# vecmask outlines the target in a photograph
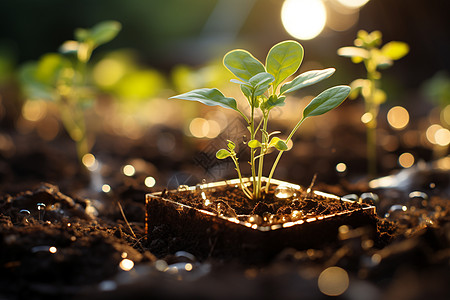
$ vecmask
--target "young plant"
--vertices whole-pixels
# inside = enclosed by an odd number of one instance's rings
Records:
[[[56,102],[64,126],[70,136],[77,143],[77,152],[80,159],[89,151],[91,146],[88,139],[84,112],[86,108],[91,106],[94,100],[94,96],[88,86],[88,64],[94,50],[98,47],[110,41],[116,37],[121,28],[121,24],[115,21],[105,21],[96,25],[90,29],[76,29],[75,34],[76,41],[72,40],[64,42],[60,48],[60,53],[47,53],[37,62],[27,63],[21,70],[21,79],[25,92],[30,99],[44,99]]]
[[[269,116],[272,109],[276,107],[285,105],[286,95],[305,87],[309,86],[329,77],[335,72],[334,67],[322,70],[313,70],[300,74],[291,81],[283,83],[287,78],[297,72],[302,62],[304,53],[303,48],[297,41],[284,41],[272,47],[268,54],[264,65],[247,51],[239,49],[228,52],[224,57],[223,62],[226,68],[239,79],[232,79],[231,82],[238,84],[249,105],[249,111],[248,115],[238,108],[236,99],[224,96],[217,88],[206,88],[198,89],[172,97],[178,99],[197,101],[210,106],[219,106],[234,110],[242,116],[247,123],[250,136],[250,140],[247,145],[250,149],[250,162],[252,181],[252,190],[243,184],[238,157],[235,151],[235,143],[228,141],[227,149],[220,149],[215,156],[219,159],[232,158],[241,183],[241,187],[245,195],[249,198],[255,200],[261,199],[269,190],[270,182],[276,167],[283,153],[288,150],[288,143],[303,122],[309,117],[321,115],[336,107],[344,101],[350,92],[350,86],[336,86],[328,89],[321,93],[310,102],[303,111],[301,118],[285,139],[275,136],[279,131],[268,133]],[[265,156],[273,149],[279,150],[278,155],[273,164],[265,187],[262,186],[263,169]]]
[[[382,42],[382,35],[380,31],[374,31],[368,34],[365,30],[361,30],[357,33],[357,37],[354,42],[355,47],[343,47],[338,50],[339,55],[351,58],[353,63],[364,63],[367,73],[367,79],[357,79],[350,84],[352,91],[349,98],[355,98],[361,93],[365,103],[365,113],[362,119],[366,125],[368,170],[369,176],[375,177],[376,173],[376,136],[377,118],[379,110],[379,105],[386,101],[386,93],[379,87],[380,83],[381,75],[378,69],[384,69],[390,67],[393,63],[393,61],[401,58],[409,52],[409,47],[405,42],[393,41],[385,44],[381,49],[379,48]]]

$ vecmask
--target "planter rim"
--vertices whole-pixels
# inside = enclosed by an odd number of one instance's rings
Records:
[[[163,191],[151,193],[146,194],[146,202],[150,201],[150,198],[163,200],[184,209],[193,209],[202,213],[250,228],[258,231],[265,232],[286,228],[305,223],[309,223],[334,217],[339,216],[344,216],[350,214],[355,211],[360,210],[366,211],[371,214],[376,214],[376,207],[364,203],[360,203],[361,209],[349,210],[342,212],[309,218],[296,221],[292,221],[274,225],[262,226],[248,222],[242,221],[236,218],[223,216],[203,209],[196,208],[162,197]],[[218,187],[229,185],[235,185],[240,184],[240,179],[232,179],[230,180],[226,180],[209,183],[200,184],[195,186],[186,187],[185,191],[190,191],[192,192],[196,191],[199,186],[203,189]],[[311,192],[320,197],[327,198],[352,203],[355,202],[329,193],[313,190]],[[299,185],[276,179],[271,179],[271,184],[288,186],[296,190],[302,190],[303,188]],[[245,183],[252,182],[252,177],[248,177],[241,179]],[[265,177],[261,177],[262,182],[267,182],[269,178]],[[171,190],[167,192],[177,192],[177,190]]]

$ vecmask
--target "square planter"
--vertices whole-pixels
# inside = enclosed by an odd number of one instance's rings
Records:
[[[376,229],[376,214],[375,207],[362,203],[353,202],[334,195],[317,191],[310,191],[298,185],[278,180],[271,180],[271,187],[277,188],[271,191],[279,196],[276,201],[281,201],[287,207],[300,204],[310,198],[324,207],[332,203],[345,207],[338,211],[330,212],[325,208],[324,212],[313,215],[306,210],[307,206],[301,210],[292,210],[290,215],[284,214],[268,214],[258,215],[254,212],[246,214],[237,214],[219,197],[217,201],[212,199],[228,188],[239,188],[239,179],[223,181],[188,187],[182,185],[178,190],[153,193],[146,195],[146,213],[145,226],[150,249],[158,256],[158,250],[167,253],[173,253],[180,250],[188,251],[201,259],[212,257],[227,259],[237,259],[252,263],[260,263],[272,258],[282,250],[289,247],[300,250],[314,248],[316,249],[337,241],[338,228],[344,224],[354,228],[366,226]],[[196,205],[187,205],[171,199],[193,198],[199,198]],[[245,177],[244,182],[251,185],[250,179]],[[215,202],[214,210],[208,209]],[[263,183],[267,182],[267,177],[262,179]]]

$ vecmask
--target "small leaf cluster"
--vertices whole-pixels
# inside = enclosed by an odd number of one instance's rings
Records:
[[[354,46],[347,47],[343,47],[338,50],[338,54],[342,56],[351,58],[352,62],[356,64],[360,63],[364,63],[368,75],[368,79],[357,79],[350,84],[352,91],[349,98],[354,99],[360,94],[366,99],[371,98],[374,104],[378,105],[386,101],[386,96],[385,92],[377,87],[373,87],[371,81],[378,80],[381,78],[380,69],[385,69],[393,65],[393,62],[400,59],[409,53],[409,45],[399,41],[392,41],[387,43],[380,48],[382,41],[382,34],[379,30],[369,33],[363,29],[357,32],[357,37],[354,41]],[[373,93],[372,98],[369,94]]]
[[[93,101],[93,97],[92,92],[87,83],[87,67],[93,51],[98,47],[110,41],[116,37],[121,28],[121,23],[114,21],[104,21],[96,25],[89,29],[75,29],[75,40],[70,40],[63,43],[59,50],[59,53],[49,53],[45,54],[36,62],[31,62],[23,65],[20,71],[20,78],[23,90],[28,99],[42,99],[53,101],[57,104],[62,121],[67,131],[71,137],[77,144],[77,148],[80,158],[88,152],[89,148],[83,111],[92,105]]]
[[[238,84],[243,95],[247,100],[248,108],[245,112],[239,108],[235,99],[226,96],[216,88],[207,88],[197,89],[170,98],[172,98],[199,102],[211,106],[218,106],[236,111],[244,118],[247,123],[251,139],[247,144],[250,149],[251,158],[249,163],[251,167],[253,183],[253,190],[251,191],[241,184],[243,191],[249,198],[258,199],[262,197],[262,190],[268,191],[271,178],[282,153],[288,150],[287,144],[293,135],[306,118],[321,115],[335,108],[345,100],[350,91],[350,87],[342,85],[330,88],[321,93],[306,106],[299,121],[285,140],[273,135],[279,134],[279,131],[269,133],[267,129],[270,111],[276,107],[284,106],[287,94],[295,92],[303,88],[317,83],[329,77],[335,72],[334,68],[304,72],[286,83],[286,81],[297,72],[303,60],[304,50],[301,44],[295,41],[288,40],[279,43],[272,47],[268,53],[264,65],[249,52],[241,49],[232,50],[224,56],[223,65],[238,79],[231,79],[232,83]],[[264,157],[272,148],[280,151],[272,167],[266,187],[261,186]],[[216,155],[218,159],[232,158],[240,179],[241,177],[240,169],[234,143],[229,141],[226,149],[219,150]]]

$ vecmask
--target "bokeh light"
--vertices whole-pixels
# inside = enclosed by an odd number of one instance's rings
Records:
[[[22,108],[22,114],[24,118],[25,119],[33,122],[38,121],[45,117],[46,113],[46,103],[42,100],[29,100],[24,103],[24,104]]]
[[[361,121],[362,123],[366,124],[372,121],[373,119],[373,115],[369,112],[364,113],[361,117]]]
[[[321,33],[326,23],[327,17],[326,8],[321,0],[286,0],[283,4],[281,12],[281,18],[284,27],[289,34],[294,37],[301,40],[309,40],[314,38]]]
[[[145,178],[144,183],[147,187],[151,187],[150,188],[155,186],[156,182],[155,178],[150,176],[149,176]]]
[[[134,266],[134,262],[132,260],[128,259],[124,259],[120,262],[119,266],[122,270],[126,271],[130,271]]]
[[[349,277],[346,271],[339,267],[329,267],[323,271],[319,276],[318,281],[318,286],[320,291],[324,294],[328,296],[338,296],[344,293],[348,289],[349,285]]]
[[[135,168],[131,165],[125,165],[122,170],[124,175],[129,176],[133,176],[135,173]]]
[[[431,143],[435,145],[444,146],[446,146],[450,144],[450,131],[447,129],[438,124],[432,124],[427,128],[426,133],[427,140]]]
[[[342,163],[338,163],[336,166],[336,170],[341,173],[346,171],[347,169],[347,168],[346,164],[341,162]]]
[[[366,4],[370,0],[337,0],[337,2],[347,7],[352,8],[359,8]]]
[[[102,187],[102,191],[105,193],[109,193],[111,191],[111,187],[107,184],[103,184]]]
[[[401,154],[398,159],[399,164],[404,168],[408,168],[414,165],[415,160],[414,156],[410,153],[406,152],[406,153]]]
[[[395,129],[399,130],[404,128],[408,125],[410,117],[408,111],[404,108],[400,106],[396,106],[394,107],[393,107],[388,111],[387,118],[389,125]]]

